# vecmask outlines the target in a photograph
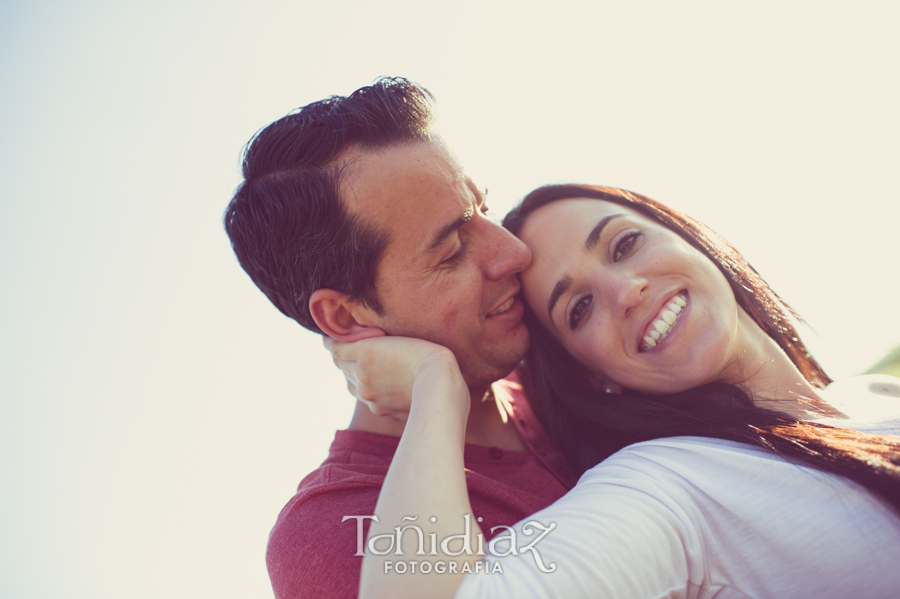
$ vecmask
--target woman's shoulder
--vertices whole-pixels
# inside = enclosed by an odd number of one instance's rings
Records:
[[[625,447],[584,473],[578,484],[601,484],[608,481],[648,481],[653,488],[666,487],[672,483],[680,486],[685,481],[690,481],[691,486],[702,486],[707,481],[733,480],[733,476],[746,476],[750,471],[771,469],[770,461],[785,462],[783,458],[774,453],[749,444],[715,438],[691,436],[678,436],[645,441]]]
[[[648,479],[657,481],[677,479],[704,483],[739,478],[754,478],[757,473],[783,472],[787,476],[791,476],[796,463],[762,447],[739,442],[707,437],[682,436],[655,439],[638,443],[625,447],[585,473],[579,484],[599,483],[607,480]],[[851,378],[829,385],[824,395],[830,403],[848,415],[847,419],[826,419],[818,422],[871,434],[900,435],[900,379],[884,375],[867,375]]]

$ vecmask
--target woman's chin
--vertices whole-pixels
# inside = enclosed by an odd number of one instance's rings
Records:
[[[723,370],[718,359],[709,363],[697,363],[669,368],[663,368],[653,372],[645,372],[638,376],[629,377],[627,382],[623,381],[622,386],[628,389],[652,395],[670,395],[693,389],[718,380]]]

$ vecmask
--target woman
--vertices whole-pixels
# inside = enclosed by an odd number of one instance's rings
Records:
[[[650,199],[616,189],[581,186],[552,186],[532,192],[504,221],[533,251],[533,263],[521,276],[533,344],[520,373],[530,401],[553,439],[586,474],[568,495],[514,530],[505,545],[491,544],[491,554],[473,576],[384,574],[398,549],[416,553],[416,535],[396,533],[399,545],[389,552],[372,545],[363,566],[362,595],[450,597],[461,583],[457,596],[776,597],[890,597],[900,588],[900,437],[900,420],[863,423],[846,418],[823,389],[831,380],[805,350],[780,299],[730,245],[701,224]],[[430,513],[437,522],[416,522],[424,534],[440,539],[457,534],[464,520],[468,539],[480,549],[479,532],[466,495],[461,456],[468,399],[451,353],[423,341],[373,340],[374,354],[389,351],[381,366],[395,377],[401,367],[410,373],[412,399],[407,427],[381,494],[369,539],[396,530],[406,515]],[[851,392],[857,402],[874,393],[891,392],[889,380]],[[483,554],[477,549],[456,558],[471,570]],[[434,569],[441,552],[422,557]]]

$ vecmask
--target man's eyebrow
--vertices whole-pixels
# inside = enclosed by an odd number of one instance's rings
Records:
[[[552,323],[552,312],[555,305],[558,300],[568,289],[573,284],[573,279],[568,275],[563,275],[554,287],[553,291],[551,292],[548,304],[548,314]]]
[[[552,323],[552,312],[555,305],[561,296],[569,289],[573,282],[573,279],[565,273],[557,282],[550,295],[548,303],[548,315]],[[584,246],[587,251],[592,251],[598,242],[605,226],[611,221],[616,218],[624,216],[624,214],[615,214],[607,216],[600,220],[596,226],[591,230],[586,239]]]
[[[586,239],[584,246],[587,251],[592,251],[598,242],[604,227],[613,219],[624,216],[624,214],[612,214],[614,215],[609,215],[600,220],[598,224],[591,230]]]
[[[474,214],[474,207],[469,207],[461,217],[441,228],[437,234],[427,247],[426,252],[432,252],[438,248],[446,239],[451,234],[458,229],[471,220]]]

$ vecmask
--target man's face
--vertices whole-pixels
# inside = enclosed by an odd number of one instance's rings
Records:
[[[456,355],[464,378],[472,389],[485,386],[509,373],[528,348],[529,337],[522,320],[523,311],[516,274],[530,264],[531,253],[522,242],[485,216],[484,196],[466,175],[461,165],[438,137],[431,141],[379,150],[358,152],[347,156],[350,170],[342,186],[342,194],[350,210],[389,234],[391,241],[380,262],[375,287],[385,314],[371,316],[387,334],[416,337],[446,346]]]

